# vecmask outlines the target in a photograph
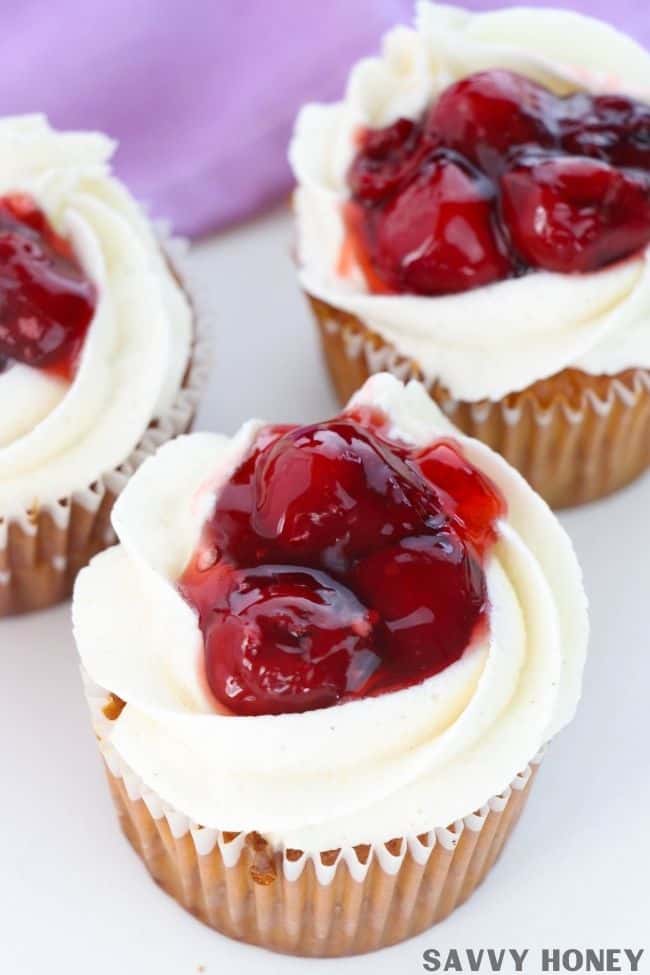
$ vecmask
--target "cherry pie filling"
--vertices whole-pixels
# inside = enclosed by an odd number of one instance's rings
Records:
[[[457,662],[487,622],[486,558],[496,539],[496,523],[506,510],[498,489],[465,459],[459,445],[448,438],[417,449],[387,437],[387,419],[381,412],[365,408],[313,426],[264,428],[237,469],[221,488],[198,547],[178,584],[181,594],[197,612],[204,641],[204,671],[209,688],[220,705],[238,716],[303,712],[411,686]]]
[[[359,132],[357,153],[348,172],[349,200],[344,209],[347,241],[373,293],[454,294],[542,269],[561,273],[592,272],[635,254],[650,242],[650,106],[624,96],[576,94],[561,98],[535,82],[512,72],[497,69],[476,73],[448,87],[417,121],[402,118],[382,129]]]
[[[41,369],[70,381],[74,376],[86,333],[94,313],[96,301],[95,289],[82,270],[69,241],[56,233],[45,215],[28,195],[16,193],[0,198],[0,372],[16,362]]]

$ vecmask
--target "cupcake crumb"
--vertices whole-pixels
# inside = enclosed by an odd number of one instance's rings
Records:
[[[262,886],[268,886],[274,882],[277,874],[273,853],[267,841],[257,831],[246,834],[246,842],[251,857],[250,874],[253,881]]]
[[[116,720],[121,714],[125,706],[125,702],[115,694],[111,693],[108,698],[102,709],[104,716],[110,721]]]

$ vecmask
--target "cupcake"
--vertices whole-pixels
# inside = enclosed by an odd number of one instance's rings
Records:
[[[76,572],[96,553],[114,541],[109,519],[113,502],[136,467],[164,441],[188,430],[197,407],[199,382],[205,359],[195,311],[187,290],[177,244],[156,233],[124,186],[110,172],[114,143],[99,133],[56,132],[41,115],[0,119],[0,616],[46,607],[69,595]]]
[[[545,746],[572,718],[580,693],[587,638],[586,604],[578,565],[569,540],[547,506],[500,456],[456,431],[416,380],[404,386],[387,373],[371,377],[339,417],[304,428],[249,422],[232,438],[206,433],[177,438],[144,463],[118,499],[112,517],[120,544],[98,555],[76,580],[72,616],[95,730],[122,828],[157,883],[190,912],[230,937],[291,954],[333,956],[365,952],[411,937],[447,915],[469,897],[494,864],[528,797]]]
[[[351,73],[344,99],[337,104],[305,106],[298,118],[289,155],[298,185],[295,195],[300,280],[315,314],[331,374],[342,403],[375,371],[388,370],[400,378],[418,377],[457,426],[501,452],[553,507],[581,503],[617,490],[650,465],[650,55],[630,39],[596,20],[569,12],[515,8],[476,16],[458,8],[420,2],[414,29],[398,27],[386,35],[381,56],[360,61]]]

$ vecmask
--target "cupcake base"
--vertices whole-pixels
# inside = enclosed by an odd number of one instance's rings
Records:
[[[37,510],[27,510],[21,519],[7,521],[0,517],[0,618],[46,608],[69,597],[77,574],[98,552],[115,543],[115,537],[110,520],[114,502],[137,467],[163,443],[191,429],[198,402],[199,359],[205,361],[205,352],[200,352],[197,359],[189,363],[188,376],[175,405],[164,419],[152,423],[136,448],[125,462],[85,489]]]
[[[193,422],[194,410],[175,415],[178,422],[170,426],[152,424],[141,442],[128,460],[85,490],[38,510],[29,510],[21,520],[13,520],[7,523],[0,519],[0,618],[47,608],[69,597],[77,574],[98,552],[114,544],[115,538],[110,519],[114,503],[133,472],[162,443],[189,430]]]
[[[107,766],[108,781],[124,833],[158,885],[197,918],[228,937],[279,952],[303,956],[332,957],[364,953],[400,942],[431,927],[468,899],[497,860],[526,803],[537,768],[530,765],[502,795],[494,798],[476,813],[449,827],[418,836],[394,839],[378,847],[369,845],[321,853],[317,858],[306,857],[300,850],[273,850],[259,833],[228,833],[192,826],[186,818],[166,808],[153,794],[141,791],[133,776],[117,772],[112,761]]]
[[[96,553],[114,542],[114,538],[110,524],[110,513],[117,495],[100,483],[87,490],[85,499],[66,499],[41,511],[29,511],[24,524],[13,520],[7,526],[0,524],[0,532],[4,531],[4,537],[0,546],[0,617],[46,608],[68,597],[77,573]]]
[[[416,363],[402,356],[358,318],[308,295],[320,332],[325,357],[339,399],[344,404],[372,373],[388,371],[404,381],[414,378],[424,382],[433,398],[464,433],[481,440],[503,455],[553,507],[560,508],[584,503],[608,495],[632,481],[650,466],[650,370],[634,369],[612,376],[594,376],[570,369],[496,401],[467,402],[455,400],[440,384],[427,382]]]
[[[164,442],[189,431],[193,422],[208,367],[209,355],[208,328],[202,301],[196,301],[189,274],[184,265],[185,242],[163,237],[162,244],[177,275],[194,306],[195,332],[187,371],[181,388],[171,408],[159,419],[152,421],[135,449],[118,467],[103,474],[96,482],[53,503],[25,510],[18,518],[6,519],[0,516],[0,618],[47,608],[69,597],[77,574],[97,553],[115,543],[110,516],[115,501],[138,466]]]

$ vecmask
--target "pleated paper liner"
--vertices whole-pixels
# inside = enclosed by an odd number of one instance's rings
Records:
[[[611,376],[592,376],[577,370],[567,370],[498,401],[463,402],[454,399],[440,384],[427,382],[416,363],[400,354],[356,317],[308,295],[320,332],[325,357],[339,399],[344,404],[372,373],[388,371],[405,381],[413,377],[424,382],[433,398],[462,431],[483,441],[503,455],[553,507],[560,508],[588,502],[611,493],[628,484],[650,466],[650,370],[634,369]]]
[[[189,430],[196,413],[210,358],[209,315],[205,301],[194,285],[185,257],[186,245],[184,241],[163,237],[161,243],[194,311],[194,335],[187,372],[177,398],[165,415],[150,424],[137,446],[117,468],[105,472],[96,482],[52,503],[24,510],[20,517],[9,519],[0,516],[0,617],[46,608],[70,596],[76,574],[98,552],[114,543],[115,539],[110,520],[112,505],[138,466],[163,443]]]
[[[304,956],[333,957],[369,952],[408,939],[442,920],[470,897],[496,862],[526,803],[542,755],[536,757],[502,794],[489,800],[481,809],[447,827],[432,829],[425,834],[399,837],[382,844],[326,851],[314,857],[297,850],[272,848],[258,832],[234,833],[201,827],[168,806],[132,773],[102,736],[102,726],[119,715],[123,703],[88,684],[87,693],[114,803],[125,835],[161,888],[200,920],[228,937],[280,952]]]

